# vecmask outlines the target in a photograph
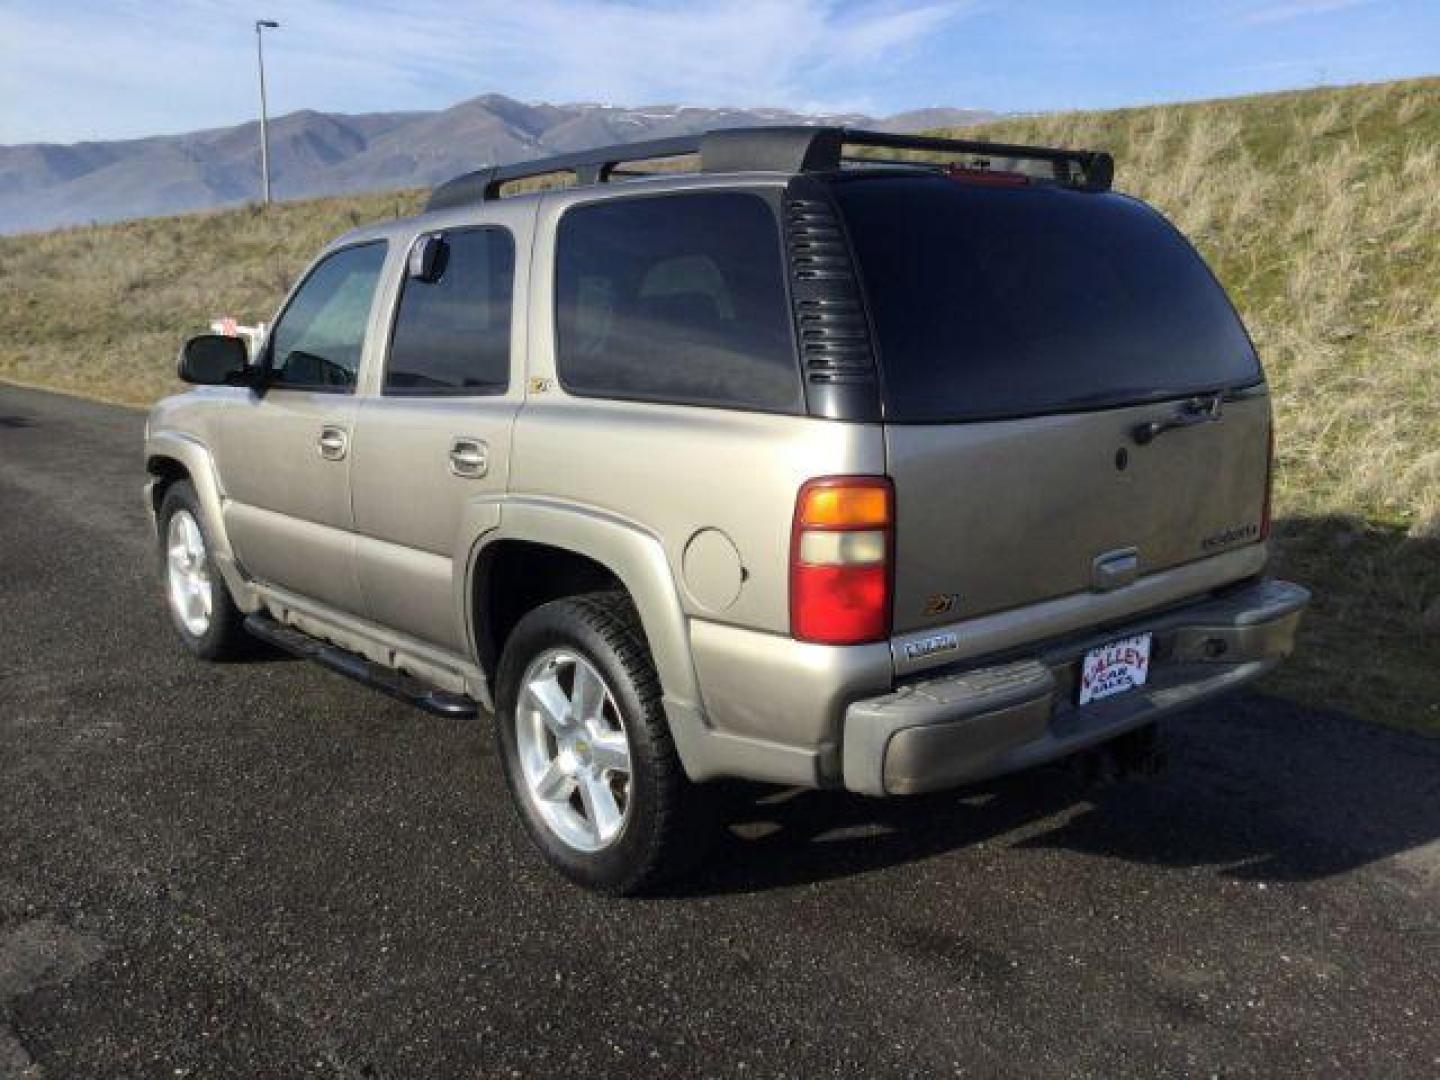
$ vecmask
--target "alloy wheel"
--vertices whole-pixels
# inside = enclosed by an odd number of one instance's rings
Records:
[[[573,849],[595,853],[617,841],[629,817],[633,777],[629,742],[617,701],[597,669],[588,659],[571,649],[558,648],[545,651],[529,664],[522,679],[515,712],[518,759],[528,799],[549,830]]]
[[[167,530],[166,559],[169,602],[176,616],[188,632],[196,638],[203,637],[209,628],[213,611],[213,590],[203,535],[193,515],[186,509],[177,509],[170,517]]]

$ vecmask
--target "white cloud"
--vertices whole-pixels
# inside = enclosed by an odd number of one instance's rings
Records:
[[[305,107],[347,111],[437,107],[491,89],[529,100],[758,105],[822,108],[865,108],[877,64],[895,70],[908,53],[972,8],[970,3],[898,0],[859,5],[830,0],[701,0],[687,4],[651,0],[471,0],[368,0],[277,0],[241,7],[218,0],[172,0],[162,6],[122,0],[63,16],[39,0],[24,0],[0,13],[0,40],[11,43],[0,79],[0,141],[108,137],[229,124],[252,114],[254,93],[253,17],[275,17],[283,27],[266,35],[267,67],[275,112]]]

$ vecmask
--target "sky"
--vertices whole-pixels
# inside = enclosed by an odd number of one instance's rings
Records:
[[[442,108],[482,93],[500,92],[525,101],[766,106],[884,115],[930,104],[1025,112],[1112,107],[1440,73],[1440,0],[953,0],[743,0],[504,0],[261,0],[239,3],[212,0],[4,0],[0,15],[0,143],[126,138],[229,125],[253,118],[257,110],[254,19],[267,17],[282,23],[264,39],[271,116],[301,109],[352,112]]]

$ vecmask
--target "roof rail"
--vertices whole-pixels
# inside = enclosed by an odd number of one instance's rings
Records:
[[[621,144],[525,162],[489,167],[464,174],[435,187],[425,209],[436,210],[496,199],[505,183],[557,173],[573,173],[579,185],[606,183],[624,164],[699,154],[701,173],[760,171],[799,173],[836,171],[847,161],[863,162],[867,159],[846,153],[848,147],[859,147],[948,153],[984,159],[999,158],[1048,162],[1058,183],[1092,191],[1109,190],[1113,177],[1113,158],[1107,152],[1006,144],[820,126],[808,126],[719,129],[696,135]]]

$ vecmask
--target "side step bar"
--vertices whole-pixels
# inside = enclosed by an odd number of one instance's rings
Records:
[[[245,628],[253,636],[298,657],[314,660],[346,676],[432,713],[453,718],[472,717],[478,713],[478,704],[466,695],[438,689],[416,678],[373,662],[360,655],[322,641],[281,623],[265,614],[255,613],[245,619]]]

